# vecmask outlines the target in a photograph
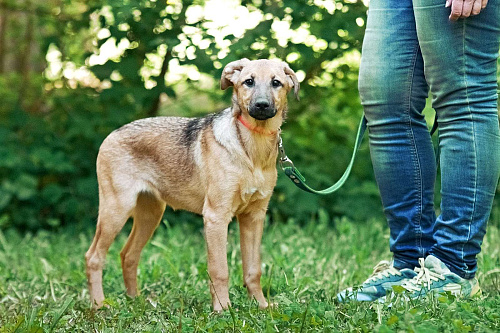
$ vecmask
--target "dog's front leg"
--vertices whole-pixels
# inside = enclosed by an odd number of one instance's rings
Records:
[[[242,257],[243,273],[244,282],[247,288],[250,297],[255,298],[259,303],[259,308],[265,308],[269,305],[263,294],[260,281],[262,272],[261,271],[261,266],[260,251],[265,215],[265,208],[239,215],[238,219],[240,227],[240,241]]]
[[[213,311],[220,311],[227,308],[230,304],[228,288],[229,277],[227,261],[227,239],[228,225],[231,220],[230,214],[221,212],[205,204],[203,212],[205,235],[207,246],[208,270],[210,277],[210,289],[212,297]]]

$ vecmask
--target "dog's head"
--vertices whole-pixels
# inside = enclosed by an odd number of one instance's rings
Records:
[[[294,71],[289,66],[286,62],[261,59],[252,61],[245,58],[227,64],[222,73],[221,82],[221,89],[225,90],[230,86],[234,87],[234,96],[242,112],[247,112],[252,117],[257,120],[266,120],[277,115],[283,116],[287,108],[287,94],[293,88],[295,95],[298,100],[298,93],[300,86]]]

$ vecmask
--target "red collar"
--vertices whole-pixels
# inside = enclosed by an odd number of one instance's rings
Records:
[[[251,131],[259,134],[271,136],[275,136],[278,131],[270,131],[265,129],[265,128],[257,126],[253,126],[249,123],[243,118],[242,114],[239,115],[241,116],[237,117],[241,124]]]

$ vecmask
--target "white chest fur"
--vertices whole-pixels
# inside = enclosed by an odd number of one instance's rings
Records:
[[[261,168],[256,168],[250,175],[246,174],[246,178],[242,180],[240,190],[238,203],[235,211],[241,212],[250,204],[255,201],[263,199],[271,195],[272,191],[272,180],[269,174],[264,173]]]

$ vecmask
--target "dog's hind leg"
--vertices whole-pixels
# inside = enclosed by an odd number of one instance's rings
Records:
[[[139,194],[133,215],[134,217],[133,228],[126,244],[120,253],[124,280],[128,295],[132,297],[138,296],[137,279],[137,269],[142,249],[150,238],[161,220],[165,207],[165,203],[159,200],[152,194],[144,192]]]
[[[265,209],[239,215],[238,218],[240,229],[240,241],[243,270],[243,278],[249,294],[249,296],[255,298],[259,303],[259,308],[265,308],[269,305],[263,294],[260,281],[262,272],[261,271],[261,265],[260,252],[265,214]]]
[[[99,213],[96,231],[93,241],[85,256],[86,262],[86,271],[91,302],[94,308],[99,308],[103,305],[104,297],[102,282],[102,274],[105,261],[106,255],[111,244],[130,216],[133,208],[132,200],[128,204],[119,200],[116,196],[108,194],[106,197],[100,189],[100,198]]]

